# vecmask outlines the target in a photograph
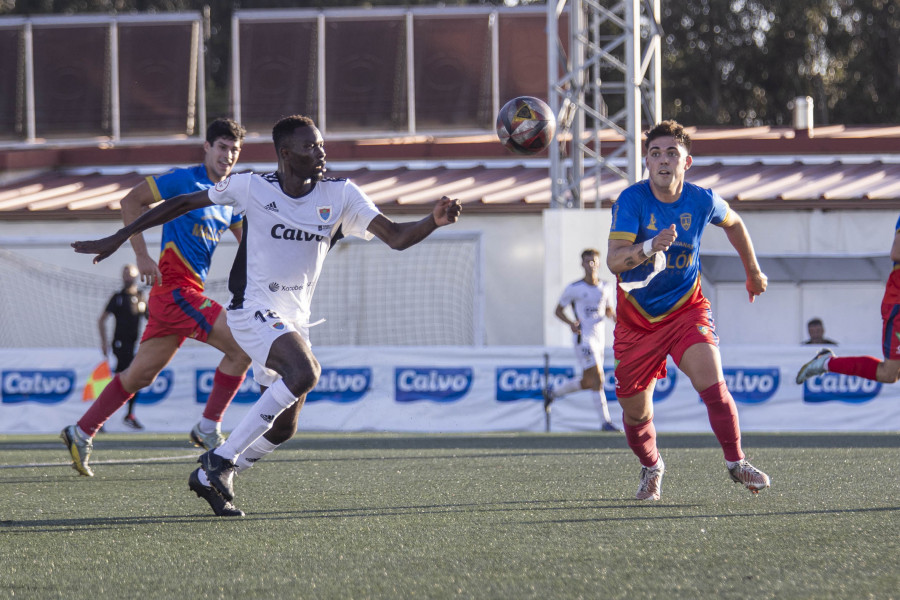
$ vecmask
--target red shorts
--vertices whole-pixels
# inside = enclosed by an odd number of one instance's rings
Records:
[[[883,328],[882,347],[883,355],[886,360],[900,360],[900,304],[882,303],[881,312],[882,310]]]
[[[205,343],[213,325],[223,309],[221,305],[203,295],[201,291],[190,287],[174,288],[151,294],[148,301],[148,320],[141,341],[153,338],[176,335],[181,337],[179,345],[188,337]]]
[[[627,398],[647,389],[657,379],[663,378],[667,375],[666,365],[667,355],[671,355],[676,364],[680,364],[684,352],[692,345],[703,343],[717,346],[718,342],[708,300],[702,296],[699,301],[684,307],[661,322],[639,326],[620,318],[616,325],[614,335],[614,344],[616,395],[620,398]]]

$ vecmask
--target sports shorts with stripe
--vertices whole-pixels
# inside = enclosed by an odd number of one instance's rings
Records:
[[[148,321],[142,336],[141,341],[153,338],[175,335],[180,336],[179,347],[187,337],[202,342],[206,342],[216,320],[223,309],[221,305],[202,294],[199,290],[189,287],[181,287],[150,294],[148,301]]]
[[[702,343],[719,346],[708,300],[703,299],[699,302],[683,307],[663,321],[645,328],[626,325],[623,318],[617,321],[614,339],[616,394],[618,398],[627,398],[647,389],[654,380],[667,377],[666,365],[667,355],[671,355],[676,365],[680,364],[684,352],[692,345]]]

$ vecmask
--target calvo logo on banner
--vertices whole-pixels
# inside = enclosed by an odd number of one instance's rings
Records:
[[[215,371],[214,369],[197,369],[195,372],[195,399],[196,403],[203,404],[207,402],[213,386]],[[232,402],[239,404],[250,404],[255,403],[258,399],[261,393],[259,385],[253,379],[252,368],[247,374]]]
[[[372,377],[372,369],[367,368],[323,368],[317,384],[313,390],[308,393],[306,402],[315,402],[325,400],[340,403],[349,403],[361,400],[371,387]]]
[[[473,368],[414,367],[398,367],[394,369],[395,377],[395,398],[397,402],[430,401],[434,402],[447,403],[458,401],[467,394],[471,386],[473,378]]]
[[[803,402],[814,403],[833,401],[840,401],[857,404],[868,402],[878,395],[883,385],[879,382],[853,376],[834,373],[826,373],[806,380],[803,389]]]
[[[723,369],[727,387],[736,402],[748,404],[755,404],[762,403],[772,398],[780,384],[780,368],[740,367]]]
[[[545,386],[545,376],[543,367],[497,367],[496,372],[496,400],[502,402],[525,400],[542,400]],[[549,372],[549,388],[551,389],[570,378],[574,377],[574,369],[570,367],[550,367]]]
[[[44,404],[55,404],[65,401],[74,388],[75,384],[76,374],[74,370],[26,370],[16,370],[2,371],[2,403],[8,404],[26,402],[36,402]]]
[[[658,379],[654,388],[653,395],[653,403],[661,402],[668,398],[673,392],[676,386],[678,378],[678,370],[670,365],[667,368],[667,376],[662,379]],[[615,384],[615,377],[614,368],[611,364],[604,368],[604,378],[603,389],[608,401],[617,399]]]
[[[170,393],[173,387],[174,379],[174,372],[170,369],[164,369],[150,385],[140,391],[136,401],[137,404],[150,405],[158,403],[165,399]]]

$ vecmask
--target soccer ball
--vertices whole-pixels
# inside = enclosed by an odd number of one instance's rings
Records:
[[[497,133],[502,144],[511,151],[522,154],[534,154],[542,151],[548,146],[553,137],[556,127],[556,120],[549,106],[543,101],[537,98],[529,96],[521,96],[511,100],[504,105],[499,112],[496,123]]]

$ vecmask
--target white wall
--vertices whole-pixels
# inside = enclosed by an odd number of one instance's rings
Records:
[[[775,282],[751,305],[743,285],[730,283],[713,286],[704,280],[704,291],[711,300],[718,333],[723,343],[750,344],[797,344],[808,338],[806,322],[815,316],[824,320],[827,336],[843,345],[860,345],[871,347],[871,353],[880,357],[881,322],[880,305],[884,290],[884,281],[849,282],[811,282],[799,284]],[[741,213],[759,256],[774,256],[816,254],[859,255],[889,255],[898,215],[896,211],[769,211]],[[701,242],[704,252],[734,252],[722,230],[716,227],[709,227]]]
[[[565,287],[573,281],[583,278],[584,274],[581,264],[581,254],[587,247],[601,251],[601,279],[615,285],[616,279],[605,265],[609,230],[611,223],[611,212],[607,209],[593,210],[548,210],[543,213],[543,232],[545,243],[543,298],[544,300],[544,344],[551,346],[572,346],[572,331],[554,315],[559,298]],[[611,347],[613,327],[611,323],[606,327],[607,345]]]
[[[605,257],[609,224],[609,210],[559,210],[536,214],[464,214],[455,231],[484,231],[485,341],[487,345],[534,345],[569,346],[569,332],[552,314],[563,286],[581,276],[580,251],[587,247],[597,247]],[[841,343],[871,346],[873,354],[879,354],[880,304],[884,282],[772,284],[767,292],[751,305],[741,284],[721,284],[714,286],[704,280],[704,291],[711,300],[720,338],[727,344],[798,343],[806,337],[805,321],[816,316],[824,319],[827,335]],[[818,212],[786,211],[782,212],[748,212],[743,215],[759,255],[826,253],[859,254],[888,254],[898,214],[891,211],[852,211]],[[92,265],[90,257],[73,253],[68,245],[71,241],[105,236],[118,229],[118,222],[67,221],[63,222],[0,222],[0,243],[28,239],[39,243],[11,248],[33,258],[78,271],[118,278],[123,263],[133,261],[133,253],[126,248],[98,265]],[[221,244],[211,270],[211,278],[226,278],[237,246],[229,236]],[[734,252],[720,228],[710,227],[703,239],[704,252]],[[157,243],[159,234],[152,230],[146,236]],[[413,215],[396,218],[402,221],[418,218]],[[604,267],[604,279],[615,281]]]
[[[485,308],[484,323],[486,345],[534,345],[543,343],[542,325],[544,308],[542,303],[544,247],[540,218],[534,215],[520,214],[468,215],[464,214],[457,226],[462,230],[483,230],[484,261]]]

